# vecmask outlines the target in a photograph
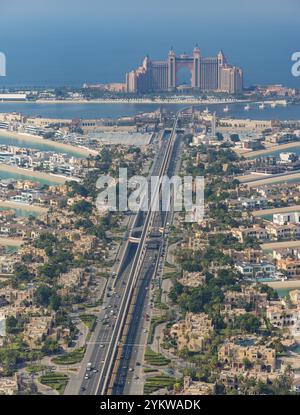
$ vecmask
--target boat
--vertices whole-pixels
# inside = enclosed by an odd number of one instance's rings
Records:
[[[259,106],[259,109],[264,109],[265,108],[265,104],[263,103],[262,102]]]
[[[207,106],[206,109],[202,112],[205,114],[209,114],[209,111]]]
[[[244,108],[244,110],[249,111],[250,110],[250,106],[248,103]]]
[[[229,110],[228,104],[226,107],[224,107],[223,111],[226,112],[230,111]]]
[[[276,102],[272,102],[271,104],[271,108],[275,108],[276,106]]]

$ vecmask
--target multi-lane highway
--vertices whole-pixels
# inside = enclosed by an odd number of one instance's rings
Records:
[[[139,211],[130,218],[130,226],[132,230],[137,229],[141,230],[140,238],[138,243],[132,243],[129,239],[125,240],[123,246],[120,250],[115,278],[108,284],[102,308],[99,313],[95,329],[90,339],[85,356],[82,362],[80,372],[72,378],[66,389],[65,394],[82,394],[87,395],[113,393],[120,395],[123,391],[126,377],[131,370],[129,366],[133,345],[137,334],[142,328],[142,314],[147,296],[148,287],[157,265],[163,242],[163,236],[151,235],[151,230],[161,228],[166,225],[168,215],[163,212],[156,212],[150,209],[147,213]],[[174,118],[174,124],[171,132],[165,131],[162,137],[161,144],[150,175],[162,177],[165,173],[170,176],[178,143],[177,125],[179,114]],[[154,192],[158,198],[160,186],[156,186]]]
[[[171,200],[169,212],[159,211],[154,213],[153,216],[150,233],[139,272],[139,277],[132,300],[131,310],[127,317],[127,320],[123,336],[119,345],[119,353],[115,361],[115,367],[111,377],[110,385],[108,391],[109,393],[117,395],[132,393],[136,393],[138,389],[132,387],[136,381],[138,385],[141,381],[136,374],[136,367],[140,364],[142,359],[138,358],[144,353],[138,353],[140,348],[145,349],[147,341],[147,332],[145,328],[146,317],[150,298],[149,293],[152,278],[156,275],[166,248],[167,234],[161,233],[159,238],[157,230],[162,229],[168,229],[168,224],[172,224],[172,217],[173,213]],[[179,154],[181,135],[176,133],[176,135],[164,174],[170,177],[174,175]],[[151,234],[157,245],[152,244]]]

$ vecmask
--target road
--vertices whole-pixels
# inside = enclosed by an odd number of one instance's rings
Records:
[[[151,316],[151,296],[149,289],[151,282],[155,279],[157,286],[161,286],[162,267],[166,250],[168,234],[165,233],[163,238],[161,238],[160,245],[158,249],[157,259],[155,265],[153,262],[153,249],[147,249],[144,258],[140,273],[139,284],[136,289],[136,302],[129,325],[127,336],[122,347],[122,353],[113,389],[112,394],[118,395],[143,394],[143,374],[141,368],[141,364],[147,344],[150,321],[147,321],[146,315]],[[170,212],[158,212],[155,214],[153,227],[166,229],[172,224],[173,218],[173,211],[171,208]],[[179,159],[180,141],[181,136],[177,135],[174,145],[166,174],[170,177],[173,176]]]
[[[89,395],[96,394],[99,389],[99,382],[105,380],[105,375],[110,354],[109,350],[116,340],[122,319],[125,315],[124,308],[128,300],[132,283],[132,276],[131,269],[133,269],[134,262],[139,244],[130,243],[128,234],[119,252],[116,264],[114,268],[117,275],[112,281],[108,283],[102,307],[97,317],[97,323],[87,346],[87,350],[81,365],[79,373],[72,377],[65,391],[66,395],[75,395],[80,394]],[[161,146],[155,159],[151,171],[151,175],[156,175],[161,168],[169,141],[170,133],[165,131],[162,137]],[[130,224],[129,228],[133,229],[144,225],[145,215],[143,212],[138,212],[130,217]],[[87,366],[90,361],[93,369],[87,372]]]
[[[153,238],[150,234],[150,230],[157,229],[161,226],[161,221],[157,219],[160,215],[164,216],[162,212],[157,212],[151,208],[146,214],[140,239],[132,266],[132,272],[127,284],[124,300],[121,305],[117,321],[118,327],[116,330],[109,346],[108,357],[104,362],[104,366],[100,375],[98,391],[98,394],[113,393],[114,386],[116,376],[122,380],[122,374],[117,374],[120,362],[123,358],[123,351],[120,342],[126,337],[129,344],[132,342],[133,336],[130,321],[133,317],[133,322],[134,330],[140,330],[141,314],[147,291],[148,285],[154,272],[158,258],[158,250],[160,241],[155,230]],[[167,172],[173,148],[176,141],[178,116],[177,114],[172,131],[171,136],[164,140],[153,170],[152,175],[161,177]],[[156,198],[158,198],[161,187],[157,185],[151,195],[152,199],[151,206],[155,206]],[[124,358],[127,363],[130,351],[125,348],[125,354]],[[129,369],[127,364],[123,369],[125,374]]]
[[[139,211],[130,218],[131,230],[141,228],[141,233],[139,243],[133,243],[129,241],[129,234],[119,252],[118,264],[115,278],[109,281],[102,306],[97,319],[97,323],[87,346],[87,351],[82,362],[79,373],[71,379],[64,394],[80,394],[85,395],[106,394],[108,390],[114,368],[117,361],[117,354],[121,340],[128,326],[128,315],[132,315],[133,306],[142,310],[148,295],[148,284],[157,268],[160,249],[162,248],[161,240],[155,250],[148,249],[149,229],[164,226],[167,220],[167,215],[163,212],[155,212],[151,210],[147,213]],[[154,161],[151,173],[152,176],[161,176],[169,172],[174,147],[178,141],[177,129],[178,113],[174,120],[172,133],[165,131],[162,137],[160,149]],[[136,332],[143,332],[141,315],[135,313],[136,321],[131,322],[130,326],[134,325],[136,330],[129,329],[129,340],[135,338]],[[139,292],[138,300],[134,301],[132,296]],[[129,369],[128,364],[123,374],[127,376]],[[131,353],[131,347],[124,354]],[[160,187],[154,190],[158,194]],[[155,245],[157,237],[153,239]]]

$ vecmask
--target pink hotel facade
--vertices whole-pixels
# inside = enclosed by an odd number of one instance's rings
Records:
[[[163,91],[174,91],[178,85],[178,79],[177,74],[181,68],[187,68],[191,73],[191,88],[205,92],[214,91],[224,92],[234,94],[243,91],[243,73],[242,69],[228,64],[222,51],[220,51],[216,57],[202,57],[198,45],[193,50],[192,56],[184,54],[176,56],[175,52],[171,49],[168,54],[168,59],[165,61],[151,61],[148,56],[145,58],[142,65],[136,69],[126,74],[126,91],[130,93],[143,93]]]

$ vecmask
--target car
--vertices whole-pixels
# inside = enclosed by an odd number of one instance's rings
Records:
[[[87,373],[85,376],[85,380],[88,380],[89,379],[89,375]]]
[[[129,372],[133,372],[133,368],[129,368]]]
[[[99,370],[95,369],[94,368],[93,373],[97,373],[98,371]]]
[[[105,347],[104,344],[100,344],[100,348],[104,348]]]

